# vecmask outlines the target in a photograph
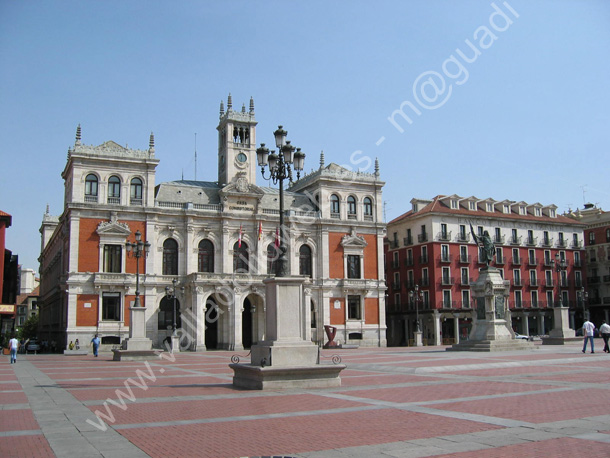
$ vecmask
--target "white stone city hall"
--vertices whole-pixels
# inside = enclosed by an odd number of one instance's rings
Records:
[[[131,149],[110,141],[94,147],[82,142],[80,125],[61,175],[65,183],[64,206],[61,216],[45,213],[41,227],[42,243],[40,262],[40,338],[66,345],[77,338],[83,346],[97,333],[105,346],[119,345],[129,334],[129,310],[135,299],[137,270],[141,302],[146,308],[146,334],[158,348],[173,330],[175,297],[177,327],[183,331],[182,350],[242,349],[264,340],[266,304],[263,280],[274,273],[279,233],[279,193],[277,188],[255,184],[264,181],[257,163],[256,122],[253,102],[234,112],[230,95],[225,110],[222,102],[218,130],[218,182],[181,180],[155,185],[155,172],[160,160],[155,157],[154,138],[151,133],[148,150]],[[325,165],[323,155],[314,162],[310,153],[304,167],[313,171],[294,180],[285,193],[285,223],[289,274],[305,276],[305,307],[297,321],[302,319],[313,342],[325,343],[324,324],[337,327],[336,341],[364,346],[386,346],[385,294],[383,244],[386,229],[382,217],[382,186],[377,162],[372,173],[354,172],[333,163]],[[150,245],[149,256],[138,259],[127,254],[126,242],[134,242],[136,231]],[[166,291],[175,285],[175,296]],[[171,157],[171,152],[161,152],[164,157]],[[274,139],[271,131],[264,138]]]

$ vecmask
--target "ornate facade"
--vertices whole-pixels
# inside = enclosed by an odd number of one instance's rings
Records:
[[[170,335],[174,319],[173,298],[165,290],[177,279],[176,324],[183,332],[182,346],[191,350],[247,348],[265,337],[265,290],[262,280],[273,273],[278,244],[279,196],[277,188],[256,185],[256,124],[253,100],[248,110],[234,111],[230,95],[226,112],[222,103],[218,128],[218,182],[184,180],[155,184],[156,157],[152,133],[147,150],[128,149],[110,141],[96,147],[82,144],[80,125],[62,174],[65,184],[65,207],[59,218],[46,213],[41,228],[42,240],[40,302],[41,337],[66,343],[77,338],[86,343],[98,332],[105,344],[117,344],[129,334],[129,308],[135,300],[136,259],[126,256],[125,243],[133,240],[136,230],[151,244],[149,256],[139,261],[141,303],[146,307],[147,335],[157,347]],[[306,318],[312,329],[312,341],[324,342],[324,324],[338,327],[337,339],[341,342],[366,346],[386,345],[383,257],[382,187],[377,164],[374,173],[352,172],[335,164],[325,165],[321,158],[319,169],[296,180],[285,193],[285,216],[290,274],[310,277],[305,290],[311,311]]]

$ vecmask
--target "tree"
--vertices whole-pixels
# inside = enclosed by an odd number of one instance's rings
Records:
[[[26,340],[37,337],[38,331],[38,315],[36,314],[27,319],[20,329],[18,333],[19,339],[24,339]]]

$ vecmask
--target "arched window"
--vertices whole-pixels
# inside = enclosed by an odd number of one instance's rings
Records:
[[[372,217],[373,213],[372,203],[372,199],[368,197],[365,197],[363,201],[364,211],[364,215],[367,216]]]
[[[307,245],[305,244],[300,247],[299,252],[299,274],[311,277],[312,275],[312,249]]]
[[[245,273],[249,272],[249,260],[248,245],[242,241],[241,243],[241,247],[239,246],[239,242],[235,242],[233,249],[233,273]]]
[[[158,330],[162,330],[169,331],[173,329],[173,321],[174,299],[167,296],[164,296],[160,303],[158,314]],[[181,317],[179,300],[175,298],[176,302],[176,327],[177,329],[181,328]]]
[[[354,196],[350,196],[347,198],[348,210],[348,218],[355,219],[356,217],[356,199]]]
[[[131,180],[130,191],[130,203],[133,205],[142,205],[142,180],[139,178],[134,178]]]
[[[208,239],[204,239],[199,243],[198,252],[198,272],[206,272],[210,273],[214,272],[214,246],[212,242]]]
[[[279,252],[280,254],[279,248],[273,242],[267,246],[267,275],[274,275],[276,272],[277,259],[279,258]]]
[[[98,179],[96,175],[92,174],[87,174],[85,182],[85,202],[97,202],[98,190]]]
[[[178,244],[173,238],[169,238],[164,241],[163,246],[163,264],[162,269],[163,275],[178,275]]]
[[[336,194],[332,194],[330,199],[331,205],[331,216],[334,216],[339,217],[340,209],[340,202],[339,198]]]
[[[108,204],[120,204],[120,186],[121,184],[120,179],[116,176],[111,176],[108,181]]]

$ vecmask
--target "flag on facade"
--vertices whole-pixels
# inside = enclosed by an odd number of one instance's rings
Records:
[[[240,227],[238,241],[238,248],[241,248],[242,242],[242,226],[240,223]]]
[[[259,222],[258,239],[259,240],[263,239],[262,238],[262,222]]]
[[[275,247],[279,247],[280,245],[280,240],[279,227],[276,227]]]

